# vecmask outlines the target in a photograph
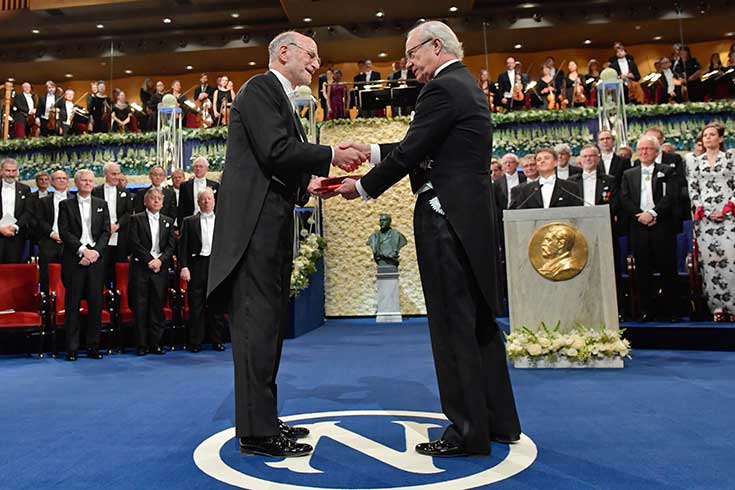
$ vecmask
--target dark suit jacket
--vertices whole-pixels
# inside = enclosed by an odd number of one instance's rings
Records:
[[[679,188],[677,197],[678,201],[677,208],[677,217],[679,221],[679,232],[681,232],[683,221],[691,219],[691,203],[688,192],[688,186],[686,176],[686,167],[683,158],[677,153],[672,153],[662,152],[662,164],[667,165],[675,171],[675,178],[678,183]]]
[[[59,233],[63,243],[63,254],[62,277],[65,284],[69,284],[69,275],[75,270],[68,265],[78,264],[79,260],[78,250],[81,246],[82,224],[77,196],[75,195],[59,203],[59,212],[58,223]],[[105,201],[91,195],[90,211],[91,217],[91,224],[90,231],[92,238],[95,242],[94,248],[101,256],[107,247],[110,235],[110,225],[109,212]]]
[[[611,161],[609,172],[605,172],[605,165],[601,158],[597,169],[598,175],[607,173],[615,178],[615,183],[619,188],[622,182],[623,174],[625,171],[632,167],[631,161],[616,154],[614,154]]]
[[[595,192],[595,200],[590,204],[601,205],[606,204],[610,206],[611,219],[617,213],[619,204],[618,191],[618,186],[615,181],[615,177],[602,173],[597,173]],[[577,184],[577,194],[584,199],[584,191],[583,176],[581,173],[570,177],[568,181]]]
[[[133,212],[133,203],[130,198],[130,194],[128,190],[119,186],[118,185],[117,190],[116,208],[117,224],[121,227],[118,231],[118,246],[127,247],[127,241],[129,232],[128,227],[130,218]],[[102,184],[93,188],[92,195],[104,200],[104,184]]]
[[[160,213],[170,218],[175,219],[178,215],[175,192],[169,187],[163,187],[162,190],[164,198],[163,205]],[[140,213],[145,211],[144,197],[147,190],[153,186],[148,186],[148,187],[137,190],[134,197],[133,209],[133,213]]]
[[[366,80],[366,75],[365,73],[361,73],[355,76],[353,80],[356,82],[366,82],[380,80],[382,79],[381,73],[373,70],[371,73],[370,81]]]
[[[129,243],[131,255],[131,261],[139,264],[146,268],[148,263],[154,258],[150,252],[152,245],[152,235],[146,211],[134,214],[130,219]],[[159,213],[159,245],[161,265],[161,271],[164,271],[170,267],[175,250],[175,236],[174,232],[173,219],[165,215]]]
[[[503,98],[506,92],[512,92],[513,85],[510,80],[507,70],[499,74],[497,83],[498,87],[497,91],[498,97],[497,99],[498,101]],[[525,86],[528,81],[528,77],[527,74],[520,73],[522,86]],[[524,102],[519,102],[517,103],[521,104]]]
[[[196,213],[183,219],[181,227],[181,235],[179,241],[179,251],[178,255],[179,261],[179,265],[182,269],[189,266],[190,261],[192,257],[197,257],[201,251],[202,245],[202,241],[200,213]]]
[[[544,208],[542,195],[539,181],[529,182],[515,187],[511,190],[511,198],[510,209],[521,209]],[[582,205],[583,201],[579,195],[578,186],[573,182],[556,178],[550,202],[550,207],[565,207]],[[565,188],[567,192],[561,190]]]
[[[17,92],[13,99],[13,114],[12,112],[13,121],[17,123],[26,124],[30,109],[25,97],[22,92]],[[38,98],[35,94],[31,94],[37,114],[41,111],[38,110]]]
[[[500,214],[502,215],[501,211],[508,208],[508,184],[504,173],[503,176],[494,181],[492,186],[497,208]],[[518,175],[519,181],[519,185],[525,183],[527,179],[525,175],[519,172]]]
[[[45,94],[38,98],[38,105],[41,107],[38,107],[37,112],[38,117],[42,118],[44,116],[46,104],[46,100],[49,94]],[[59,108],[59,103],[64,98],[60,97],[53,96],[54,100],[54,103],[53,107]],[[58,120],[61,121],[60,117]]]
[[[583,170],[579,167],[569,164],[568,163],[569,174],[569,178],[570,178],[576,175],[581,175]],[[558,174],[558,166],[557,168],[557,176]]]
[[[194,182],[193,178],[181,184],[179,192],[178,215],[178,224],[181,228],[183,221],[183,219],[194,214],[195,210],[195,206],[196,196],[194,196]],[[217,182],[206,178],[206,185],[213,189],[215,200],[217,199],[220,184]]]
[[[415,75],[411,70],[407,70],[407,75],[406,80],[415,80],[413,81],[407,82],[407,85],[411,86],[416,85],[418,85],[418,83],[415,79]],[[392,80],[400,80],[401,78],[401,71],[399,70],[389,75],[389,79]]]
[[[34,216],[34,203],[30,189],[28,186],[16,181],[15,186],[16,191],[14,216],[17,220],[16,224],[19,228],[18,235],[25,234],[30,226],[33,224]],[[2,207],[2,201],[0,198],[0,217],[4,214]],[[2,182],[0,182],[0,189],[2,185]]]
[[[469,70],[459,61],[444,68],[431,82],[424,86],[417,100],[414,118],[404,139],[398,144],[380,145],[382,162],[367,173],[360,181],[364,189],[371,197],[376,198],[408,174],[414,192],[430,179],[446,216],[467,254],[476,279],[485,299],[496,315],[502,311],[496,283],[497,275],[498,234],[497,218],[491,184],[487,174],[487,162],[491,159],[492,145],[492,125],[486,99]]]
[[[297,201],[304,195],[311,175],[328,176],[332,155],[331,147],[307,143],[303,139],[303,126],[294,118],[292,105],[277,78],[272,72],[253,77],[241,87],[233,103],[228,128],[228,141],[224,171],[221,180],[209,273],[208,296],[216,289],[223,294],[214,300],[220,302],[229,298],[230,290],[225,284],[247,249],[274,175],[287,185],[287,192],[293,192]]]
[[[210,101],[213,101],[214,90],[215,90],[213,86],[206,85],[204,91],[202,90],[201,85],[197,85],[197,86],[194,93],[193,99],[194,101],[198,100],[199,95],[203,92],[207,93]]]
[[[633,80],[638,81],[642,78],[636,63],[634,59],[630,54],[626,54],[626,58],[628,62],[629,68],[629,72],[633,74],[634,76]],[[617,57],[613,55],[609,60],[611,67],[616,70],[616,71],[620,77],[621,69]]]
[[[663,228],[675,234],[678,226],[676,212],[677,199],[679,190],[674,171],[665,165],[661,164],[655,164],[652,179],[652,185],[654,205],[653,209],[657,214],[655,226]],[[635,231],[637,222],[635,215],[642,212],[640,205],[641,183],[641,166],[638,165],[624,172],[620,198],[622,206],[631,218],[631,230]]]

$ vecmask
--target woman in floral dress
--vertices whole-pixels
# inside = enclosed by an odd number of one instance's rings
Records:
[[[703,277],[704,294],[715,321],[735,321],[735,218],[732,214],[735,210],[735,154],[724,151],[725,128],[717,124],[708,124],[701,132],[705,153],[699,156],[690,155],[687,159],[687,176],[700,258],[699,262]]]

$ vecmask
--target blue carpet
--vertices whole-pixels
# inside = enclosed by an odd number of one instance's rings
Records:
[[[10,357],[0,359],[0,488],[11,490],[56,488],[75,489],[219,489],[236,488],[207,476],[194,462],[194,450],[206,439],[233,426],[232,364],[230,351],[222,353],[208,351],[195,355],[179,351],[160,357],[111,356],[100,362],[81,358],[77,363]],[[495,484],[470,488],[526,489],[735,489],[735,352],[637,350],[624,370],[511,370],[524,433],[535,443],[539,455],[526,470]],[[333,411],[400,411],[441,412],[425,319],[411,319],[400,325],[377,325],[369,320],[328,321],[324,327],[286,343],[279,383],[283,416]],[[253,477],[293,485],[289,488],[468,488],[459,484],[429,487],[433,483],[470,476],[510,459],[508,445],[494,445],[491,457],[423,461],[423,475],[396,467],[411,464],[406,441],[423,430],[436,437],[443,423],[430,415],[358,416],[318,414],[299,422],[341,428],[344,434],[360,434],[370,439],[373,446],[396,452],[393,466],[347,447],[342,439],[322,437],[308,466],[323,473],[302,473],[278,467],[278,460],[238,454],[234,441],[224,436],[219,458],[236,471]],[[248,488],[278,488],[254,483]]]

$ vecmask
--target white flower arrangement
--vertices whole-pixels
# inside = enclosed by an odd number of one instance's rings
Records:
[[[512,360],[528,359],[532,362],[545,361],[553,362],[559,360],[585,363],[603,359],[618,358],[630,358],[630,345],[628,340],[623,338],[624,329],[615,330],[603,329],[592,329],[578,323],[571,332],[561,332],[559,323],[551,329],[542,322],[538,330],[533,331],[524,326],[520,329],[506,335],[506,348],[508,357]]]
[[[316,271],[316,264],[321,257],[326,246],[325,240],[319,235],[305,229],[301,231],[300,243],[298,253],[294,259],[290,285],[290,293],[292,297],[296,296],[302,291],[308,287],[310,275]]]

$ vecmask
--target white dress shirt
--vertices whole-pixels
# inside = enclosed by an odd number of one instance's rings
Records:
[[[213,212],[211,213],[204,213],[200,214],[201,233],[202,243],[200,254],[200,256],[210,256],[215,222],[215,216]]]
[[[370,144],[371,149],[370,162],[373,166],[379,164],[381,160],[380,148],[378,144]],[[361,184],[360,180],[356,180],[356,189],[364,201],[371,199],[371,198],[364,189]],[[458,59],[453,59],[443,64],[437,68],[432,77],[433,80],[442,70],[454,63],[460,62]],[[416,193],[416,197],[423,192],[433,189],[431,182],[426,182]],[[434,197],[432,206],[436,210],[441,214],[443,214],[438,198],[439,197]]]
[[[156,259],[160,258],[161,254],[159,241],[160,233],[160,213],[153,214],[147,209],[146,212],[151,233],[152,246],[150,252],[152,256]]]
[[[582,175],[583,185],[583,194],[584,206],[591,206],[595,204],[595,199],[597,176],[597,171],[588,172],[584,170]]]
[[[371,71],[366,71],[365,74],[365,81],[367,82],[371,81],[371,76],[373,72]]]
[[[55,191],[53,194],[53,201],[54,219],[52,229],[52,234],[58,234],[59,230],[58,229],[59,203],[67,198],[67,191]]]
[[[45,190],[43,191],[39,189],[38,192],[38,199],[40,199],[49,195],[49,191],[47,190]]]
[[[620,69],[620,73],[621,77],[625,77],[629,72],[630,70],[627,58],[623,57],[624,58],[617,58]]]
[[[16,224],[17,220],[15,216],[16,187],[15,182],[9,183],[3,180],[2,183],[2,208],[3,214],[0,220],[0,226],[11,225],[16,225],[16,232],[18,228]]]
[[[653,173],[655,168],[654,164],[646,166],[641,163],[641,185],[640,208],[643,212],[651,212],[655,206],[653,195],[652,182]],[[656,215],[653,211],[651,214]]]
[[[551,200],[553,192],[556,179],[556,176],[553,175],[547,178],[539,177],[539,182],[541,185],[541,190],[544,208],[550,208]]]
[[[206,178],[196,178],[195,176],[193,183],[193,190],[194,210],[195,214],[201,211],[200,210],[198,202],[198,198],[199,192],[203,191],[207,186]]]
[[[519,182],[519,177],[517,171],[512,174],[504,174],[506,180],[507,186],[507,203],[509,206],[511,199],[511,189],[519,185],[520,181]]]
[[[50,94],[47,94],[45,100],[45,107],[44,118],[48,119],[50,113],[53,108],[54,108],[56,100],[54,95]]]
[[[91,230],[91,195],[84,198],[78,195],[77,198],[81,218],[82,228],[82,234],[80,238],[81,245],[77,253],[81,255],[83,251],[87,246],[94,247],[95,243],[92,237]]]
[[[33,110],[35,107],[34,103],[33,98],[30,93],[23,93],[24,96],[26,100],[29,110],[29,112]]]
[[[511,98],[513,94],[513,91],[515,83],[515,70],[508,70],[507,73],[509,78],[510,84],[510,91],[503,94],[504,99],[505,98]]]
[[[104,183],[104,198],[107,203],[110,216],[110,222],[114,224],[118,223],[118,218],[116,209],[117,195],[117,187]],[[118,246],[119,233],[115,232],[110,237],[108,245],[112,246]]]
[[[611,163],[614,156],[614,155],[613,151],[609,153],[601,153],[601,157],[605,171],[605,174],[610,175],[610,173]]]
[[[71,125],[71,121],[74,115],[74,103],[71,101],[65,101],[65,106],[66,110],[67,118],[65,122],[67,125]]]
[[[669,96],[670,95],[674,95],[675,91],[674,78],[672,70],[669,68],[670,69],[665,69],[663,70],[663,74],[667,82],[667,87]]]
[[[557,178],[564,180],[567,180],[569,177],[569,165],[565,166],[567,167],[557,167]]]

